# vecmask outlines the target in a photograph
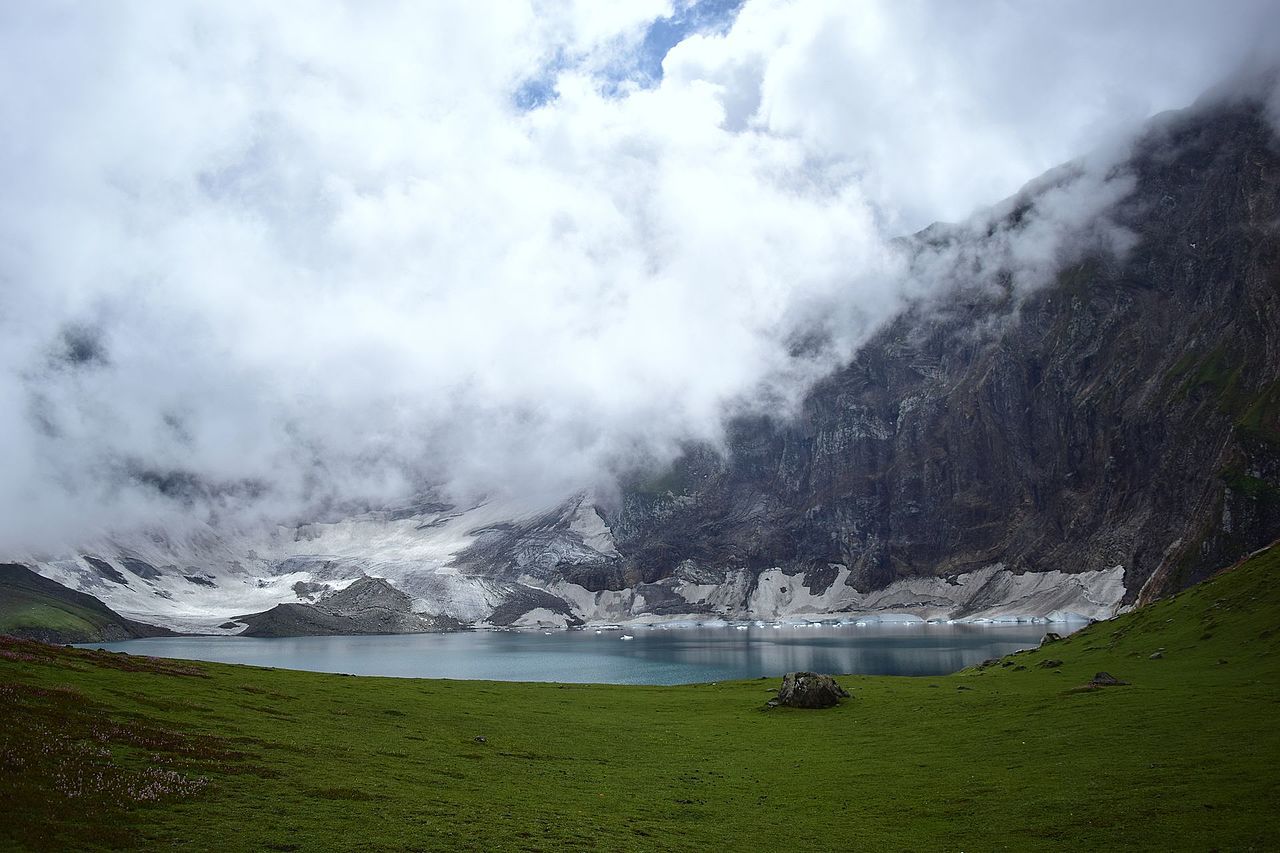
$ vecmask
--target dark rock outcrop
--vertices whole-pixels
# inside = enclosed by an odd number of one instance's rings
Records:
[[[153,580],[162,576],[160,570],[143,560],[133,557],[123,555],[118,558],[125,568],[132,573],[145,580]]]
[[[84,561],[101,577],[112,582],[123,585],[128,585],[128,580],[110,563],[102,559],[89,555],[83,555]]]
[[[347,613],[379,609],[397,612],[408,612],[412,610],[413,600],[410,596],[396,588],[383,578],[371,577],[361,577],[346,587],[323,598],[320,603],[327,609],[337,612]]]
[[[297,581],[292,585],[292,589],[299,599],[313,600],[317,595],[322,593],[329,588],[326,584],[303,581]]]
[[[958,269],[954,288],[935,300],[918,302],[870,341],[847,366],[813,388],[794,421],[739,417],[728,428],[728,454],[694,445],[666,473],[633,477],[607,518],[623,558],[574,570],[592,588],[633,586],[670,576],[680,565],[757,570],[778,566],[820,588],[830,565],[849,566],[850,584],[865,592],[911,576],[951,576],[999,562],[1014,571],[1082,571],[1124,566],[1128,601],[1172,592],[1280,536],[1280,147],[1260,105],[1210,103],[1156,120],[1122,169],[1133,178],[1133,190],[1110,212],[1113,221],[1136,238],[1127,252],[1088,251],[1038,289],[1021,289],[1002,274],[973,283]],[[1031,191],[990,228],[1016,234],[1037,196]],[[974,231],[938,227],[916,237],[919,252]]]
[[[1087,685],[1093,688],[1097,688],[1113,686],[1127,686],[1129,682],[1118,679],[1106,672],[1097,672]]]
[[[776,697],[766,704],[771,707],[783,706],[801,708],[825,708],[837,705],[842,698],[847,698],[851,695],[839,685],[832,676],[806,672],[792,672],[786,674]]]
[[[524,616],[535,610],[544,610],[552,614],[563,616],[567,626],[576,626],[582,624],[582,620],[573,614],[572,610],[563,599],[542,590],[521,584],[503,584],[504,596],[503,601],[489,616],[486,621],[493,625],[508,626],[515,624]]]
[[[280,604],[263,612],[234,618],[247,626],[241,636],[266,637],[418,633],[458,630],[462,625],[454,619],[412,612],[413,599],[381,578],[364,577],[315,604],[288,603]]]
[[[599,521],[595,507],[584,503],[585,495],[579,495],[544,513],[516,521],[510,521],[470,531],[475,540],[454,558],[453,564],[476,576],[494,576],[512,579],[527,577],[540,581],[566,580],[597,589],[617,575],[621,557],[610,547],[606,552],[598,551],[575,525],[584,512]]]

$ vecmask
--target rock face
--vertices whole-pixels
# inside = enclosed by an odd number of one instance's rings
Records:
[[[602,589],[656,582],[686,565],[715,570],[780,568],[808,587],[827,584],[833,566],[849,569],[847,584],[867,592],[916,575],[950,577],[999,562],[1015,573],[1123,568],[1127,600],[1175,591],[1280,535],[1280,148],[1260,105],[1202,105],[1156,121],[1124,167],[1134,183],[1111,217],[1137,239],[1126,253],[1093,252],[1061,269],[1049,284],[1026,292],[1006,280],[973,287],[963,281],[937,301],[917,303],[807,396],[798,419],[783,424],[766,418],[738,419],[729,429],[728,454],[693,445],[669,472],[630,483],[608,521],[623,559],[599,568]],[[917,236],[919,251],[957,236],[943,227]],[[1017,231],[1027,206],[1016,203],[995,227]]]
[[[265,612],[238,617],[237,621],[247,626],[240,635],[258,637],[416,633],[455,630],[463,626],[453,620],[413,612],[413,599],[381,578],[366,577],[357,580],[344,589],[329,596],[316,604],[280,604]]]
[[[767,703],[770,707],[783,706],[801,708],[824,708],[836,706],[840,699],[850,697],[849,693],[839,686],[832,676],[806,672],[792,672],[786,674],[776,697]]]

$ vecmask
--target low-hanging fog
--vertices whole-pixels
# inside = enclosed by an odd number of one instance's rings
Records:
[[[323,505],[395,501],[430,487],[463,497],[494,493],[547,494],[604,483],[627,466],[661,463],[687,438],[716,441],[726,413],[754,408],[785,412],[812,380],[839,364],[907,299],[936,287],[946,263],[905,265],[892,239],[999,201],[1048,168],[1090,152],[1080,178],[1048,196],[1030,225],[1000,247],[1029,287],[1088,231],[1123,252],[1126,236],[1105,227],[1105,211],[1130,185],[1113,166],[1145,117],[1186,104],[1231,74],[1277,57],[1280,6],[1272,2],[793,2],[527,0],[487,3],[18,2],[0,5],[0,546],[39,547],[185,515],[284,520]],[[831,342],[816,355],[793,356],[795,340],[819,329]]]

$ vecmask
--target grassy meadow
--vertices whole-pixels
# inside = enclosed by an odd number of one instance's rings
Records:
[[[14,849],[337,850],[846,850],[1280,849],[1280,548],[1275,548],[1190,591],[1040,648],[942,678],[842,677],[854,697],[829,710],[763,709],[776,680],[665,687],[597,686],[352,677],[155,659],[63,648],[9,639],[0,640],[0,845]],[[1131,684],[1091,690],[1086,684],[1103,670]]]

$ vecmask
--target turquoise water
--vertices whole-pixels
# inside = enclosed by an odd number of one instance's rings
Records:
[[[380,676],[633,684],[673,684],[779,676],[788,671],[924,676],[952,672],[986,659],[1037,645],[1046,630],[1046,625],[955,625],[893,624],[756,627],[740,630],[730,627],[677,628],[664,630],[636,627],[625,632],[588,630],[551,632],[469,631],[460,633],[263,639],[232,637],[166,637],[85,646],[137,654],[304,670]],[[1057,624],[1048,630],[1065,631]]]

